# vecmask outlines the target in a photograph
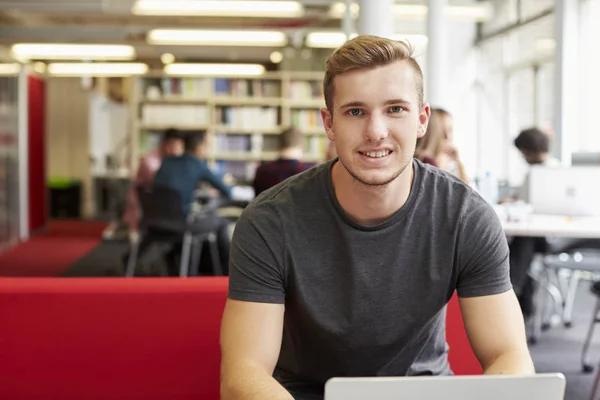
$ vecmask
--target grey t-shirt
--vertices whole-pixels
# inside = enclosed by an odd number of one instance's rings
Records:
[[[332,377],[359,376],[399,376],[452,374],[447,359],[445,328],[446,304],[456,290],[461,297],[485,296],[510,291],[508,246],[500,223],[494,211],[474,190],[446,172],[414,160],[414,182],[406,204],[387,220],[375,226],[361,226],[347,216],[337,201],[331,181],[333,160],[289,179],[263,193],[246,209],[236,225],[231,252],[229,297],[234,300],[285,304],[283,341],[274,377],[298,399],[322,399],[325,382]]]

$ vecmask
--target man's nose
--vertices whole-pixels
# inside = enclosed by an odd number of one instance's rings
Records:
[[[367,141],[372,142],[379,142],[388,137],[388,131],[383,116],[376,114],[372,114],[368,120],[367,126],[365,127],[364,136]]]

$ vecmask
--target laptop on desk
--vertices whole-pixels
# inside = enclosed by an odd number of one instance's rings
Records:
[[[380,400],[524,400],[564,400],[566,381],[563,374],[542,374],[521,376],[509,375],[448,376],[436,377],[417,377],[333,378],[328,381],[325,386],[325,400],[363,400],[367,399]]]
[[[535,214],[561,215],[575,217],[600,217],[600,166],[547,167],[543,166],[536,166],[531,169],[529,184],[529,199]]]

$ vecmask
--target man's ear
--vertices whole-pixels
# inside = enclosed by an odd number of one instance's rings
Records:
[[[417,138],[422,138],[425,134],[427,130],[429,119],[431,115],[431,108],[429,104],[424,102],[420,109],[419,118],[419,125],[417,134]]]
[[[335,133],[333,129],[333,119],[332,115],[328,109],[326,108],[321,108],[320,113],[321,111],[321,116],[323,121],[325,130],[328,137],[330,141],[335,141]]]

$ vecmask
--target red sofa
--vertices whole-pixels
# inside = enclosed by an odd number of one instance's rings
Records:
[[[0,278],[0,399],[188,399],[216,400],[219,396],[219,327],[227,291],[227,278],[134,278]],[[478,374],[482,371],[471,350],[465,335],[457,302],[454,298],[449,306],[447,335],[450,346],[450,363],[456,374]]]

